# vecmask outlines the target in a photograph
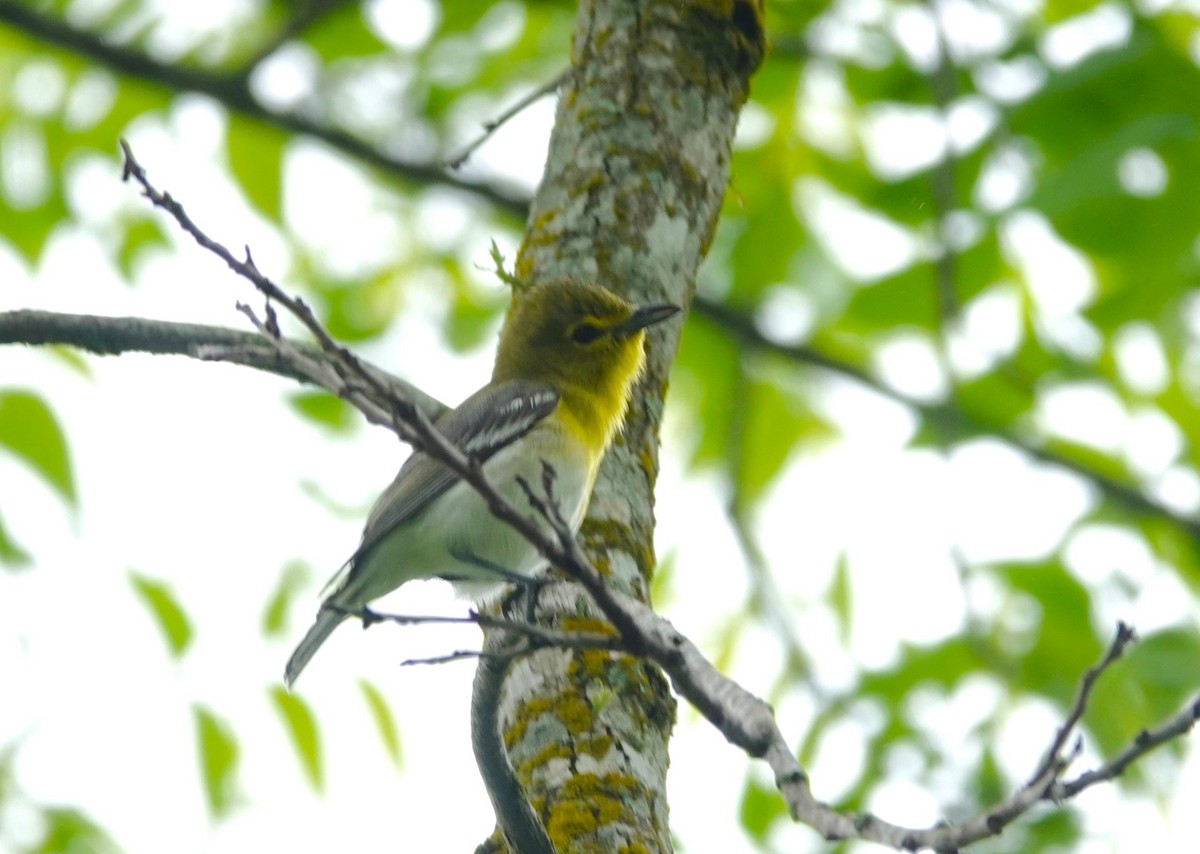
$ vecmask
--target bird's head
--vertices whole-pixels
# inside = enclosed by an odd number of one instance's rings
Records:
[[[525,292],[514,304],[500,339],[493,377],[495,381],[518,379],[548,382],[564,395],[577,393],[604,412],[615,413],[617,424],[623,416],[631,386],[641,372],[644,360],[644,329],[674,316],[680,309],[672,304],[635,305],[597,284],[571,280],[555,280]]]

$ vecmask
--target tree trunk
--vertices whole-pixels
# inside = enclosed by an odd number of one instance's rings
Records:
[[[516,266],[517,277],[533,286],[560,275],[595,280],[637,302],[665,301],[688,305],[699,265],[711,241],[728,178],[730,153],[738,115],[763,52],[761,5],[748,2],[585,0],[580,6],[572,49],[573,73],[561,94],[545,175],[536,196]],[[516,660],[507,674],[497,720],[514,771],[557,852],[666,852],[671,850],[665,782],[675,703],[661,672],[632,656],[592,650],[548,650]],[[616,588],[645,601],[653,568],[653,490],[658,468],[658,435],[669,368],[678,343],[678,323],[648,334],[646,373],[634,395],[624,432],[606,458],[580,535],[590,558]],[[581,598],[571,598],[552,621],[561,628],[595,629],[600,623]]]

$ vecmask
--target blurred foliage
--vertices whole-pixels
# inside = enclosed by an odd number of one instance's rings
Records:
[[[935,643],[902,646],[883,666],[858,670],[828,694],[798,748],[806,762],[818,755],[831,727],[872,707],[885,723],[864,729],[868,757],[838,803],[866,805],[897,750],[919,757],[914,783],[927,783],[955,759],[908,706],[916,696],[940,703],[983,685],[995,695],[991,711],[967,736],[979,760],[964,771],[964,815],[1014,786],[989,742],[1015,707],[1042,701],[1061,709],[1110,639],[1098,591],[1064,555],[1077,530],[1102,521],[1137,539],[1194,594],[1200,587],[1200,475],[1200,241],[1200,72],[1195,61],[1200,19],[1183,4],[1051,0],[1047,4],[777,1],[766,4],[772,51],[755,79],[722,217],[697,293],[731,315],[696,307],[680,343],[672,399],[688,429],[690,464],[721,476],[738,517],[751,520],[793,460],[837,437],[837,419],[821,395],[832,381],[847,382],[901,404],[915,421],[909,445],[952,453],[981,438],[1003,442],[1048,465],[1065,464],[1099,499],[1050,552],[1034,560],[1003,560],[963,572],[994,592],[990,610],[967,605],[961,632]],[[289,160],[314,146],[294,131],[296,115],[409,163],[432,167],[472,139],[480,122],[565,68],[574,9],[568,2],[418,3],[430,18],[395,24],[398,5],[345,2],[240,4],[231,20],[189,30],[139,0],[89,5],[89,30],[160,61],[216,76],[227,99],[218,160],[250,209],[277,228],[290,253],[289,276],[304,283],[330,329],[343,340],[369,346],[387,335],[425,287],[444,307],[441,332],[456,350],[486,345],[506,299],[472,275],[484,238],[519,229],[519,219],[462,191],[346,156],[343,181],[320,189],[331,200],[361,180],[388,228],[369,232],[376,250],[341,259],[290,214]],[[0,22],[0,151],[8,168],[0,169],[0,237],[25,264],[38,265],[55,231],[83,224],[101,232],[117,269],[134,280],[144,250],[167,243],[161,223],[138,207],[121,208],[102,228],[87,219],[71,191],[72,176],[98,156],[115,173],[115,140],[139,127],[169,128],[184,98],[175,84],[121,74]],[[1105,678],[1086,720],[1088,736],[1105,754],[1175,709],[1196,687],[1200,646],[1192,607],[1190,620],[1153,631]],[[35,390],[0,390],[0,451],[37,473],[71,510],[77,495],[68,447],[51,404]],[[203,788],[218,819],[234,806],[239,748],[234,726],[199,704],[193,710]],[[1123,420],[1116,446],[1067,429],[1043,415],[1055,393],[1084,386],[1101,392]],[[276,688],[270,696],[312,786],[322,785],[319,719],[298,699]],[[791,605],[822,610],[848,647],[859,597],[850,558],[842,553],[824,593]],[[186,651],[192,627],[164,581],[132,577],[174,656]],[[1013,829],[1014,851],[1068,850],[1083,831],[1068,809],[1032,819]],[[771,788],[749,777],[740,808],[742,825],[763,848],[785,810]],[[886,369],[899,334],[933,363],[941,382],[917,396]],[[263,610],[263,634],[283,635],[289,603],[309,583],[306,571],[286,567]],[[299,416],[338,432],[355,423],[344,402],[304,390],[289,399]],[[725,665],[761,609],[732,607],[707,647]],[[364,682],[360,688],[386,754],[399,763],[401,736],[383,694]],[[1135,416],[1167,426],[1157,454],[1135,454]],[[30,563],[15,531],[0,519],[0,562],[8,569]],[[77,814],[48,812],[48,839],[94,832]],[[421,222],[434,210],[464,221],[453,241],[440,240]],[[296,73],[296,91],[268,92],[271,64]],[[813,675],[787,670],[771,693],[802,692]],[[512,178],[469,162],[471,178],[511,190]],[[28,5],[61,17],[75,2]],[[277,117],[273,123],[247,114],[246,102]],[[673,566],[673,590],[690,568]]]
[[[320,791],[324,788],[324,774],[318,729],[313,715],[307,704],[299,697],[290,693],[282,686],[274,686],[270,692],[271,699],[287,730],[307,778],[315,790]]]
[[[357,422],[354,410],[344,401],[330,393],[319,390],[294,392],[289,398],[289,402],[298,413],[312,421],[323,424],[334,432],[345,433],[351,430]]]
[[[136,593],[151,612],[167,644],[170,655],[174,658],[179,658],[185,653],[193,638],[193,629],[191,623],[183,609],[166,584],[137,573],[130,573],[130,581]]]
[[[402,761],[402,751],[399,731],[387,700],[380,690],[365,680],[359,680],[359,686],[386,753],[398,768]]]
[[[121,849],[104,831],[85,815],[74,809],[53,807],[43,811],[41,817],[45,826],[44,838],[35,846],[22,850],[17,854],[61,854],[65,852],[87,852],[91,854],[117,854]]]
[[[237,776],[240,749],[236,738],[228,724],[219,718],[210,710],[200,705],[193,705],[192,710],[203,786],[210,812],[217,819],[228,814],[238,804]]]
[[[274,636],[284,634],[288,628],[287,617],[293,600],[305,587],[311,576],[308,565],[294,561],[283,567],[274,591],[268,600],[262,616],[262,631],[265,636]]]
[[[5,528],[2,517],[0,517],[0,564],[10,571],[22,569],[29,566],[32,559],[29,553],[18,543],[14,540]]]
[[[0,448],[18,458],[44,479],[68,505],[75,506],[76,492],[68,448],[60,426],[47,405],[35,393],[24,391],[0,391]]]

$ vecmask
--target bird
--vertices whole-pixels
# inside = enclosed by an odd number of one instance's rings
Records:
[[[520,482],[540,484],[547,464],[554,471],[554,494],[560,516],[575,534],[582,523],[600,462],[623,423],[634,384],[643,371],[645,330],[674,316],[682,309],[671,303],[634,304],[597,283],[575,279],[557,279],[526,290],[514,302],[500,336],[491,381],[433,422],[449,441],[480,464],[487,479],[506,499],[544,528],[549,524],[536,512]],[[322,644],[345,618],[410,580],[439,578],[451,581],[459,593],[479,601],[509,580],[532,577],[545,563],[537,548],[491,513],[481,496],[449,469],[418,449],[412,453],[370,511],[358,548],[328,584],[316,619],[286,664],[284,679],[289,689]]]

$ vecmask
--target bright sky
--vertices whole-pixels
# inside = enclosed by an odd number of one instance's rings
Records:
[[[338,439],[296,418],[282,402],[295,385],[247,370],[148,355],[89,360],[90,379],[41,351],[0,347],[3,386],[36,389],[68,429],[82,511],[72,517],[36,476],[0,454],[0,497],[7,526],[38,560],[32,572],[0,575],[0,742],[19,742],[16,780],[34,803],[78,805],[131,853],[200,852],[356,849],[471,850],[494,825],[470,755],[468,720],[471,663],[400,669],[396,660],[476,645],[471,629],[342,627],[314,661],[297,688],[319,717],[327,772],[324,796],[310,790],[268,696],[314,609],[319,587],[353,549],[369,501],[391,478],[405,451],[388,432],[365,427]],[[815,389],[816,406],[841,429],[839,438],[793,459],[756,520],[767,558],[824,687],[843,688],[854,666],[886,666],[900,642],[934,643],[962,628],[964,595],[985,609],[998,595],[978,578],[965,591],[950,556],[953,548],[972,561],[1036,558],[1051,550],[1096,500],[1078,480],[1030,464],[999,444],[978,441],[946,455],[905,447],[916,425],[903,409],[849,384],[831,381]],[[84,225],[60,231],[35,272],[0,248],[0,310],[23,307],[246,326],[232,305],[255,298],[245,285],[191,244],[144,258],[132,289],[120,281],[100,247],[112,217],[146,207],[120,179],[115,161],[76,164],[72,200]],[[710,654],[749,586],[743,560],[724,515],[725,486],[713,475],[684,473],[690,433],[669,410],[658,499],[658,550],[675,558],[675,581],[660,608]],[[216,236],[235,246],[248,243],[267,274],[288,269],[285,247],[220,177],[221,120],[205,103],[185,99],[165,123],[142,122],[129,133],[141,162]],[[287,214],[296,233],[327,248],[323,261],[336,269],[404,256],[404,231],[355,172],[302,145],[290,155]],[[672,827],[686,851],[744,851],[736,809],[749,762],[685,705],[681,707],[670,776]],[[1189,618],[1180,584],[1136,540],[1094,524],[1073,535],[1070,564],[1097,592],[1099,625],[1124,617],[1144,631]],[[447,401],[457,401],[487,379],[491,346],[464,358],[445,353],[437,331],[445,297],[434,280],[417,292],[394,330],[364,354]],[[1200,838],[1200,765],[1193,757],[1178,780],[1164,821],[1149,800],[1119,798],[1105,786],[1080,800],[1091,836],[1079,852],[1169,850],[1173,839]],[[1048,323],[1081,349],[1090,341],[1078,313],[1094,287],[1089,270],[1035,213],[1011,216],[1004,236],[1016,261],[1039,271],[1028,280]],[[882,275],[923,250],[917,237],[878,222],[821,183],[796,187],[798,213],[811,217],[832,256],[866,276]],[[1124,412],[1102,390],[1067,388],[1038,415],[1056,428],[1124,452],[1166,479],[1174,456],[1155,453],[1170,438],[1150,414]],[[197,767],[190,702],[201,702],[232,724],[241,746],[244,807],[214,827],[207,818]],[[961,339],[950,344],[962,371],[982,371],[1014,346],[1013,283],[999,283],[967,308]],[[980,747],[969,726],[994,708],[998,688],[980,678],[947,696],[930,692],[912,698],[912,715],[938,723],[947,756],[972,760]],[[864,734],[882,725],[879,710],[864,704],[827,738],[811,771],[819,798],[836,798],[852,781]],[[170,662],[154,623],[126,580],[132,571],[167,580],[200,631],[183,662]],[[916,759],[898,750],[873,809],[907,824],[933,821],[957,782],[953,768],[932,794],[909,782]],[[1022,702],[1009,707],[1001,733],[1001,758],[1018,777],[1033,766],[1059,720],[1047,706]],[[879,369],[907,393],[933,396],[945,381],[926,341],[898,333]],[[260,633],[261,612],[284,563],[298,560],[313,568],[307,593],[293,610],[288,639],[268,641]],[[769,628],[750,627],[736,648],[730,673],[756,693],[769,691],[782,658]],[[414,217],[486,268],[492,236],[511,258],[513,236],[476,233],[447,200]],[[529,139],[545,140],[552,112],[545,101],[497,136],[480,157],[506,163],[528,161]],[[398,718],[405,754],[400,771],[387,760],[356,684],[365,675],[384,692]],[[841,647],[833,615],[819,603],[841,554],[848,556],[854,595],[849,654]],[[463,612],[445,585],[413,584],[381,606],[416,613]],[[797,741],[816,710],[798,691],[776,703],[784,732]],[[0,853],[38,835],[20,805],[0,817]],[[1153,383],[1155,349],[1134,331],[1125,369]],[[779,851],[823,849],[807,830],[786,826],[776,834]],[[803,300],[773,320],[783,332],[804,328]],[[881,115],[880,133],[901,124],[920,135],[923,118]],[[301,485],[310,484],[349,513],[334,515]],[[1175,478],[1172,496],[1185,507],[1197,492]],[[1025,611],[996,618],[1039,621],[1040,613]],[[880,168],[919,168],[916,156]],[[395,8],[378,3],[383,28]],[[854,247],[838,243],[855,228]],[[536,179],[536,160],[521,175]]]

